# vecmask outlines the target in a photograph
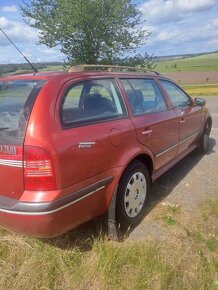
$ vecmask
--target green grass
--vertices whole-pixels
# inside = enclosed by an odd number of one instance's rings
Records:
[[[212,200],[209,202],[209,206],[211,214],[213,214],[217,219],[218,217],[218,200]]]
[[[167,215],[163,217],[163,219],[167,226],[168,224],[170,226],[171,225],[175,225],[176,224],[176,220],[171,216],[169,215]]]
[[[162,219],[165,225],[170,226],[176,225],[177,221],[177,216],[178,218],[181,212],[181,208],[176,204],[166,203],[162,203],[162,207],[161,210],[155,218],[157,220]]]
[[[196,243],[200,243],[200,242],[204,241],[204,239],[200,230],[199,229],[195,229],[191,234],[193,239]]]
[[[181,208],[177,205],[167,203],[160,207],[161,210],[159,214],[161,221],[164,210],[165,216],[171,216],[173,221],[175,215],[178,221],[174,227],[165,227],[169,234],[169,238],[165,240],[142,240],[124,241],[120,243],[110,241],[105,238],[96,234],[90,225],[84,227],[58,238],[50,240],[41,240],[14,234],[2,229],[0,231],[0,289],[29,290],[42,289],[97,290],[135,290],[158,289],[162,290],[175,289],[193,289],[216,290],[218,278],[218,263],[216,258],[217,244],[213,226],[217,223],[217,199],[204,201],[201,211],[209,218],[205,219],[201,218],[191,219],[191,223],[187,225],[187,236],[175,238],[177,231],[184,221]]]
[[[184,59],[176,59],[164,61],[157,62],[157,65],[155,69],[156,70],[162,73],[170,72],[183,71],[191,71],[195,72],[195,71],[199,72],[210,71],[217,71],[218,69],[218,53],[213,53],[209,54],[205,54],[201,56],[182,58]]]
[[[218,240],[215,239],[215,237],[210,237],[212,238],[209,238],[206,242],[207,247],[209,251],[217,251],[218,249]]]
[[[208,259],[205,255],[199,259],[198,253],[194,248],[192,257],[189,256],[188,252],[171,247],[171,249],[165,245],[143,241],[141,242],[134,242],[116,243],[99,238],[93,240],[87,241],[89,250],[74,246],[70,239],[70,235],[57,239],[52,242],[23,237],[5,232],[1,233],[0,246],[0,288],[3,289],[74,289],[80,290],[84,289],[103,290],[108,289],[112,290],[123,289],[135,290],[154,289],[213,289],[212,284],[215,279],[216,267],[215,259]]]

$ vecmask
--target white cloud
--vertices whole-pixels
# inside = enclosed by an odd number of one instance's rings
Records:
[[[207,24],[207,28],[211,30],[216,29],[218,29],[218,18],[217,18],[213,19],[213,21],[211,23]]]
[[[60,46],[52,48],[50,48],[45,45],[39,45],[41,46],[37,46],[37,51],[39,56],[40,54],[40,59],[44,61],[62,61],[66,58],[66,54],[65,56],[60,50],[61,49]],[[46,59],[50,58],[49,59],[49,60]]]
[[[17,12],[17,7],[14,5],[10,5],[12,6],[4,6],[0,9],[4,12],[15,13]]]
[[[39,31],[35,29],[31,28],[20,20],[21,21],[14,21],[0,15],[0,26],[13,41],[28,59],[29,59],[33,62],[40,61],[44,62],[49,61],[62,61],[67,57],[60,52],[59,47],[53,48],[49,48],[44,45],[35,45],[39,39]],[[0,30],[0,63],[16,63],[25,62],[21,55],[20,55],[10,43],[8,39],[7,39]]]
[[[163,43],[168,41],[172,43],[176,43],[181,44],[184,42],[195,43],[193,42],[207,41],[211,39],[217,39],[218,31],[218,24],[215,28],[214,22],[210,23],[209,23],[202,26],[196,25],[198,24],[194,22],[192,26],[187,24],[182,23],[181,25],[173,26],[175,27],[170,26],[166,26],[157,30],[156,31],[153,35],[152,39],[152,43],[163,42]]]
[[[23,53],[25,57],[29,58],[33,56],[32,55],[31,53],[27,53],[25,52]]]
[[[40,49],[44,54],[51,55],[55,55],[61,52],[54,48],[47,48],[45,49]]]
[[[158,32],[156,39],[158,39],[160,41],[165,41],[172,40],[178,37],[178,31],[176,30],[172,31],[168,31],[167,30],[163,31],[162,30],[159,34]]]
[[[218,10],[218,0],[149,0],[143,3],[140,8],[146,20],[146,27],[152,32],[147,42],[146,50],[150,53],[154,53],[158,55],[181,54],[195,52],[199,52],[217,50],[218,20],[217,16]]]
[[[184,12],[192,12],[205,11],[207,9],[211,8],[216,2],[216,0],[176,0],[178,1],[173,1],[178,5],[176,5],[178,9],[180,9]]]
[[[147,20],[151,23],[160,23],[175,22],[179,21],[184,18],[188,15],[199,12],[203,11],[205,12],[206,10],[211,8],[216,2],[216,0],[149,0],[140,7],[141,10]]]
[[[5,17],[0,17],[0,26],[14,42],[19,43],[35,42],[38,40],[38,36],[37,32],[33,29],[24,24],[25,23],[10,20]],[[9,45],[9,42],[4,35],[0,32],[0,46],[4,46]]]
[[[211,49],[211,47],[216,46],[214,47],[218,47],[218,40],[216,37],[215,39],[209,40],[207,43],[207,47],[210,51]]]

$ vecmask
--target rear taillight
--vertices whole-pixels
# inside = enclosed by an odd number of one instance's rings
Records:
[[[52,158],[51,154],[47,151],[44,149],[38,147],[24,146],[24,185],[26,190],[52,190],[56,189],[56,183],[53,165]]]

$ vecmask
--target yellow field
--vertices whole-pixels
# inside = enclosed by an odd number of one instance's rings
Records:
[[[185,91],[192,96],[218,96],[218,84],[216,85],[184,85],[182,86]]]

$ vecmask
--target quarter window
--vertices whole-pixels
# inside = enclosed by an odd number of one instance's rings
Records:
[[[83,81],[73,85],[67,91],[63,99],[61,107],[61,119],[64,126],[74,126],[81,125],[114,119],[120,118],[126,116],[126,112],[125,107],[115,81],[110,79],[106,79],[102,80],[93,80]]]
[[[174,84],[168,81],[162,80],[160,80],[161,83],[168,95],[171,100],[174,107],[174,108],[185,107],[190,106],[191,104],[190,98],[177,86]]]
[[[168,110],[167,109],[167,107],[163,97],[158,87],[154,81],[153,80],[145,79],[123,79],[121,81],[123,85],[129,100],[133,114],[135,115],[146,114],[154,112],[159,112]]]

